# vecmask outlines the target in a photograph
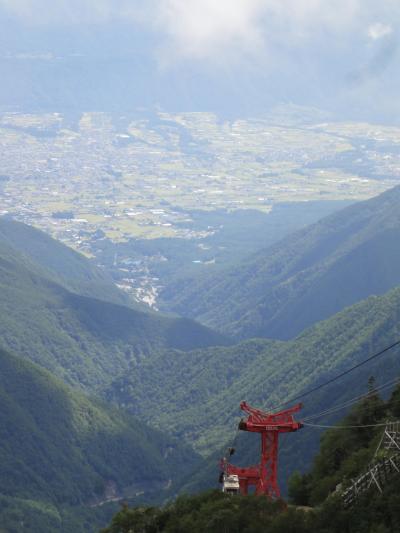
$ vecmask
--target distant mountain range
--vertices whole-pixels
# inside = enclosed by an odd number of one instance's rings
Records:
[[[353,20],[345,32],[320,31],[327,21],[336,20],[337,13],[333,16],[316,17],[315,26],[309,26],[314,16],[300,17],[295,13],[291,23],[283,10],[279,24],[266,9],[266,18],[260,25],[265,31],[253,54],[241,40],[248,32],[252,39],[259,30],[254,27],[248,28],[248,16],[242,17],[247,29],[237,27],[232,42],[223,30],[230,26],[230,18],[221,11],[210,34],[197,30],[186,33],[185,22],[176,14],[172,29],[166,19],[163,24],[152,25],[160,17],[160,8],[150,8],[153,12],[147,25],[136,24],[141,15],[120,18],[120,8],[111,16],[111,4],[101,12],[110,14],[109,20],[93,19],[93,6],[86,4],[83,17],[70,13],[71,6],[57,8],[43,1],[40,20],[36,20],[30,6],[5,4],[0,7],[0,21],[2,26],[0,68],[1,78],[0,99],[5,109],[28,111],[58,111],[95,110],[125,112],[132,109],[161,107],[168,110],[185,111],[215,111],[222,116],[255,116],[282,102],[333,110],[337,116],[393,121],[398,114],[397,91],[399,78],[396,67],[398,56],[394,31],[375,39],[367,37],[368,20],[376,22],[376,14],[369,17],[349,15],[349,8],[341,14]],[[182,36],[187,34],[187,42],[176,49],[169,39],[175,31]],[[216,13],[205,6],[204,13],[186,27],[199,23]],[[200,37],[207,55],[189,53]],[[299,32],[284,32],[284,43],[277,34],[287,24]],[[382,22],[392,23],[397,17],[382,11]],[[290,41],[298,33],[302,38]],[[90,12],[90,23],[84,19]],[[269,44],[263,47],[263,36]],[[141,8],[134,7],[133,12],[140,12]],[[178,8],[170,6],[172,14]],[[241,18],[234,16],[239,25]],[[225,56],[226,46],[230,52]]]
[[[289,236],[238,265],[201,280],[168,287],[162,296],[168,301],[170,309],[185,316],[189,316],[238,339],[257,337],[269,337],[279,339],[290,339],[317,321],[327,318],[344,308],[373,294],[380,295],[400,283],[400,188],[396,187],[373,199],[355,204],[337,212]]]

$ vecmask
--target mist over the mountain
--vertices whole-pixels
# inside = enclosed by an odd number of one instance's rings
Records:
[[[398,59],[398,26],[400,19],[400,5],[388,0],[379,3],[359,0],[327,2],[259,0],[227,2],[164,0],[146,2],[124,1],[117,4],[110,1],[57,2],[28,0],[11,2],[2,0],[0,4],[1,44],[0,72],[2,81],[0,95],[3,109],[28,110],[129,110],[139,107],[157,107],[178,111],[211,110],[222,116],[256,115],[282,102],[318,107],[331,111],[335,117],[393,122],[398,119],[399,107],[396,96],[399,88]]]

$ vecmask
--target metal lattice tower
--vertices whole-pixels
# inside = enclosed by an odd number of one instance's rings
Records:
[[[400,451],[400,424],[397,420],[396,422],[388,422],[388,423],[385,429],[383,440],[383,447],[388,450]]]
[[[392,475],[400,473],[400,422],[388,422],[386,426],[381,439],[375,453],[374,458],[367,471],[354,480],[351,486],[342,493],[343,504],[347,507],[353,504],[357,497],[374,486],[382,493],[385,484]],[[379,458],[381,450],[385,450],[386,454],[383,458]]]

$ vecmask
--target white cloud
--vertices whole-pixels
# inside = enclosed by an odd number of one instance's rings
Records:
[[[373,40],[377,40],[389,35],[393,33],[393,29],[391,25],[387,24],[380,23],[376,23],[369,26],[368,31],[368,36]]]
[[[0,0],[0,9],[23,19],[26,24],[50,25],[78,25],[96,23],[109,23],[116,20],[131,21],[134,28],[137,24],[155,33],[162,46],[161,59],[168,64],[179,60],[198,60],[208,62],[224,63],[240,61],[244,58],[256,57],[265,62],[279,56],[285,50],[295,50],[304,46],[314,46],[317,57],[321,46],[332,49],[343,49],[356,39],[362,39],[366,32],[370,39],[376,40],[388,35],[400,20],[400,2],[396,0],[380,0],[379,4],[374,0]]]
[[[200,1],[190,0],[161,0],[156,18],[157,28],[165,33],[174,52],[180,56],[204,59],[231,48],[233,53],[253,51],[263,46],[264,38],[262,25],[260,20],[265,10],[265,0],[204,0]]]
[[[163,54],[174,59],[200,59],[210,61],[241,59],[249,54],[261,56],[266,60],[278,49],[301,46],[319,38],[349,32],[361,23],[363,7],[371,0],[160,0],[152,5],[155,10],[153,22],[158,31],[167,37],[167,49]],[[359,33],[364,30],[360,26]]]

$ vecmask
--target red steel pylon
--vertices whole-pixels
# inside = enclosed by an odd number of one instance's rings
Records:
[[[261,439],[261,459],[259,465],[248,467],[239,467],[230,464],[224,459],[222,466],[227,475],[238,475],[240,486],[240,492],[247,495],[249,486],[256,486],[256,494],[264,494],[271,498],[280,498],[280,492],[277,477],[278,455],[278,439],[280,433],[286,433],[296,431],[304,426],[299,422],[296,422],[292,416],[302,408],[302,404],[298,404],[288,409],[275,413],[267,413],[249,406],[246,402],[242,402],[239,407],[248,414],[247,420],[241,420],[239,424],[239,429],[245,431],[260,433]]]

